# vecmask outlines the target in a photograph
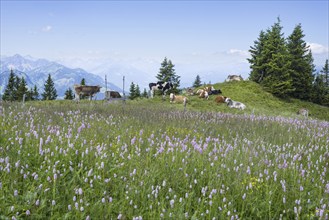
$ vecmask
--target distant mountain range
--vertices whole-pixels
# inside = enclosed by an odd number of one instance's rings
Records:
[[[11,69],[13,70],[15,74],[19,77],[24,77],[26,81],[29,88],[34,87],[35,84],[38,88],[40,95],[43,91],[45,82],[49,73],[54,82],[57,93],[59,99],[63,99],[65,91],[69,88],[73,88],[73,84],[80,84],[81,80],[84,78],[87,85],[98,85],[102,86],[101,92],[96,96],[97,99],[101,99],[104,97],[105,85],[105,79],[99,76],[92,73],[86,71],[80,68],[76,68],[72,69],[58,63],[46,60],[47,59],[35,59],[29,56],[24,57],[18,54],[8,57],[1,57],[0,64],[0,85],[1,87],[0,92],[2,95],[8,82],[9,76]],[[111,83],[107,83],[107,88],[117,91],[122,92],[122,89],[115,85]]]

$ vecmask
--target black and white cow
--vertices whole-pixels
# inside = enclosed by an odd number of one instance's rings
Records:
[[[232,99],[228,98],[226,98],[225,101],[226,102],[228,107],[232,108],[236,108],[242,110],[244,110],[246,107],[246,105],[240,102],[234,101]]]
[[[165,96],[167,91],[171,89],[173,89],[173,84],[171,82],[167,82],[159,81],[156,83],[150,83],[149,86],[152,99],[154,96],[155,91],[158,90],[162,91],[163,96]]]

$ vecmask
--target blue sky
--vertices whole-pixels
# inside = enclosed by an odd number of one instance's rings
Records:
[[[182,76],[182,84],[191,84],[197,74],[201,75],[201,80],[214,82],[221,81],[229,74],[241,74],[247,78],[250,70],[246,59],[249,55],[248,50],[253,43],[258,37],[260,31],[270,28],[280,17],[285,37],[289,36],[297,24],[301,23],[305,35],[304,40],[311,46],[316,65],[321,66],[328,57],[329,26],[328,22],[329,1],[188,1],[12,1],[1,0],[1,55],[11,56],[17,53],[23,55],[30,55],[37,58],[44,58],[60,62],[71,67],[81,67],[100,75],[112,71],[131,71],[127,75],[134,81],[143,85],[150,80],[154,81],[162,60],[166,57],[176,65],[176,73]]]

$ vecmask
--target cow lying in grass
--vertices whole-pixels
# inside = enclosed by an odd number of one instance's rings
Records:
[[[246,107],[243,103],[235,101],[231,100],[233,99],[227,98],[226,97],[225,102],[226,102],[228,107],[232,108],[236,108],[242,110],[244,110]]]
[[[173,94],[175,93],[170,93],[170,103],[183,103],[184,105],[188,102],[188,98],[184,96],[178,95]]]
[[[203,98],[208,100],[209,98],[209,94],[207,90],[203,89],[198,89],[196,93],[197,94],[199,94],[199,98]]]
[[[216,95],[215,102],[219,104],[220,103],[225,103],[225,101],[227,97],[223,96],[217,96]]]

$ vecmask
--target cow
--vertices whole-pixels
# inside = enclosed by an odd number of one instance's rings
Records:
[[[222,92],[219,88],[218,90],[211,90],[209,93],[209,95],[217,95],[222,94]]]
[[[221,96],[216,96],[215,101],[217,104],[221,103],[225,103],[225,101],[227,97],[223,96],[219,95]]]
[[[238,81],[243,81],[243,79],[240,74],[239,76],[237,75],[228,75],[227,80],[226,78],[225,82]]]
[[[243,103],[235,101],[231,100],[233,99],[227,98],[226,97],[225,102],[226,102],[228,107],[232,108],[236,108],[242,110],[244,110],[246,107]]]
[[[208,100],[209,98],[209,94],[206,90],[202,90],[202,88],[200,92],[199,98],[203,98]]]
[[[307,109],[303,108],[302,108],[298,110],[297,114],[303,116],[307,118],[309,115],[309,111]]]
[[[97,85],[97,86],[78,85],[74,85],[75,95],[76,96],[75,98],[78,102],[80,99],[80,95],[89,96],[90,100],[91,100],[94,95],[99,92],[101,87]]]
[[[149,83],[150,92],[151,94],[151,98],[155,97],[154,96],[155,91],[157,90],[161,90],[162,92],[163,97],[165,96],[167,91],[171,89],[173,89],[173,84],[171,82],[167,82],[159,81],[156,83]]]
[[[115,91],[106,91],[105,94],[105,99],[109,100],[111,98],[121,98],[121,96],[119,92]]]
[[[195,93],[199,94],[203,91],[202,90],[206,91],[208,94],[209,95],[215,95],[222,94],[222,91],[219,89],[216,90],[213,86],[207,86],[202,89],[197,90],[197,92]]]
[[[188,98],[184,96],[178,95],[173,94],[175,93],[170,93],[170,103],[183,103],[184,105],[188,102]]]

